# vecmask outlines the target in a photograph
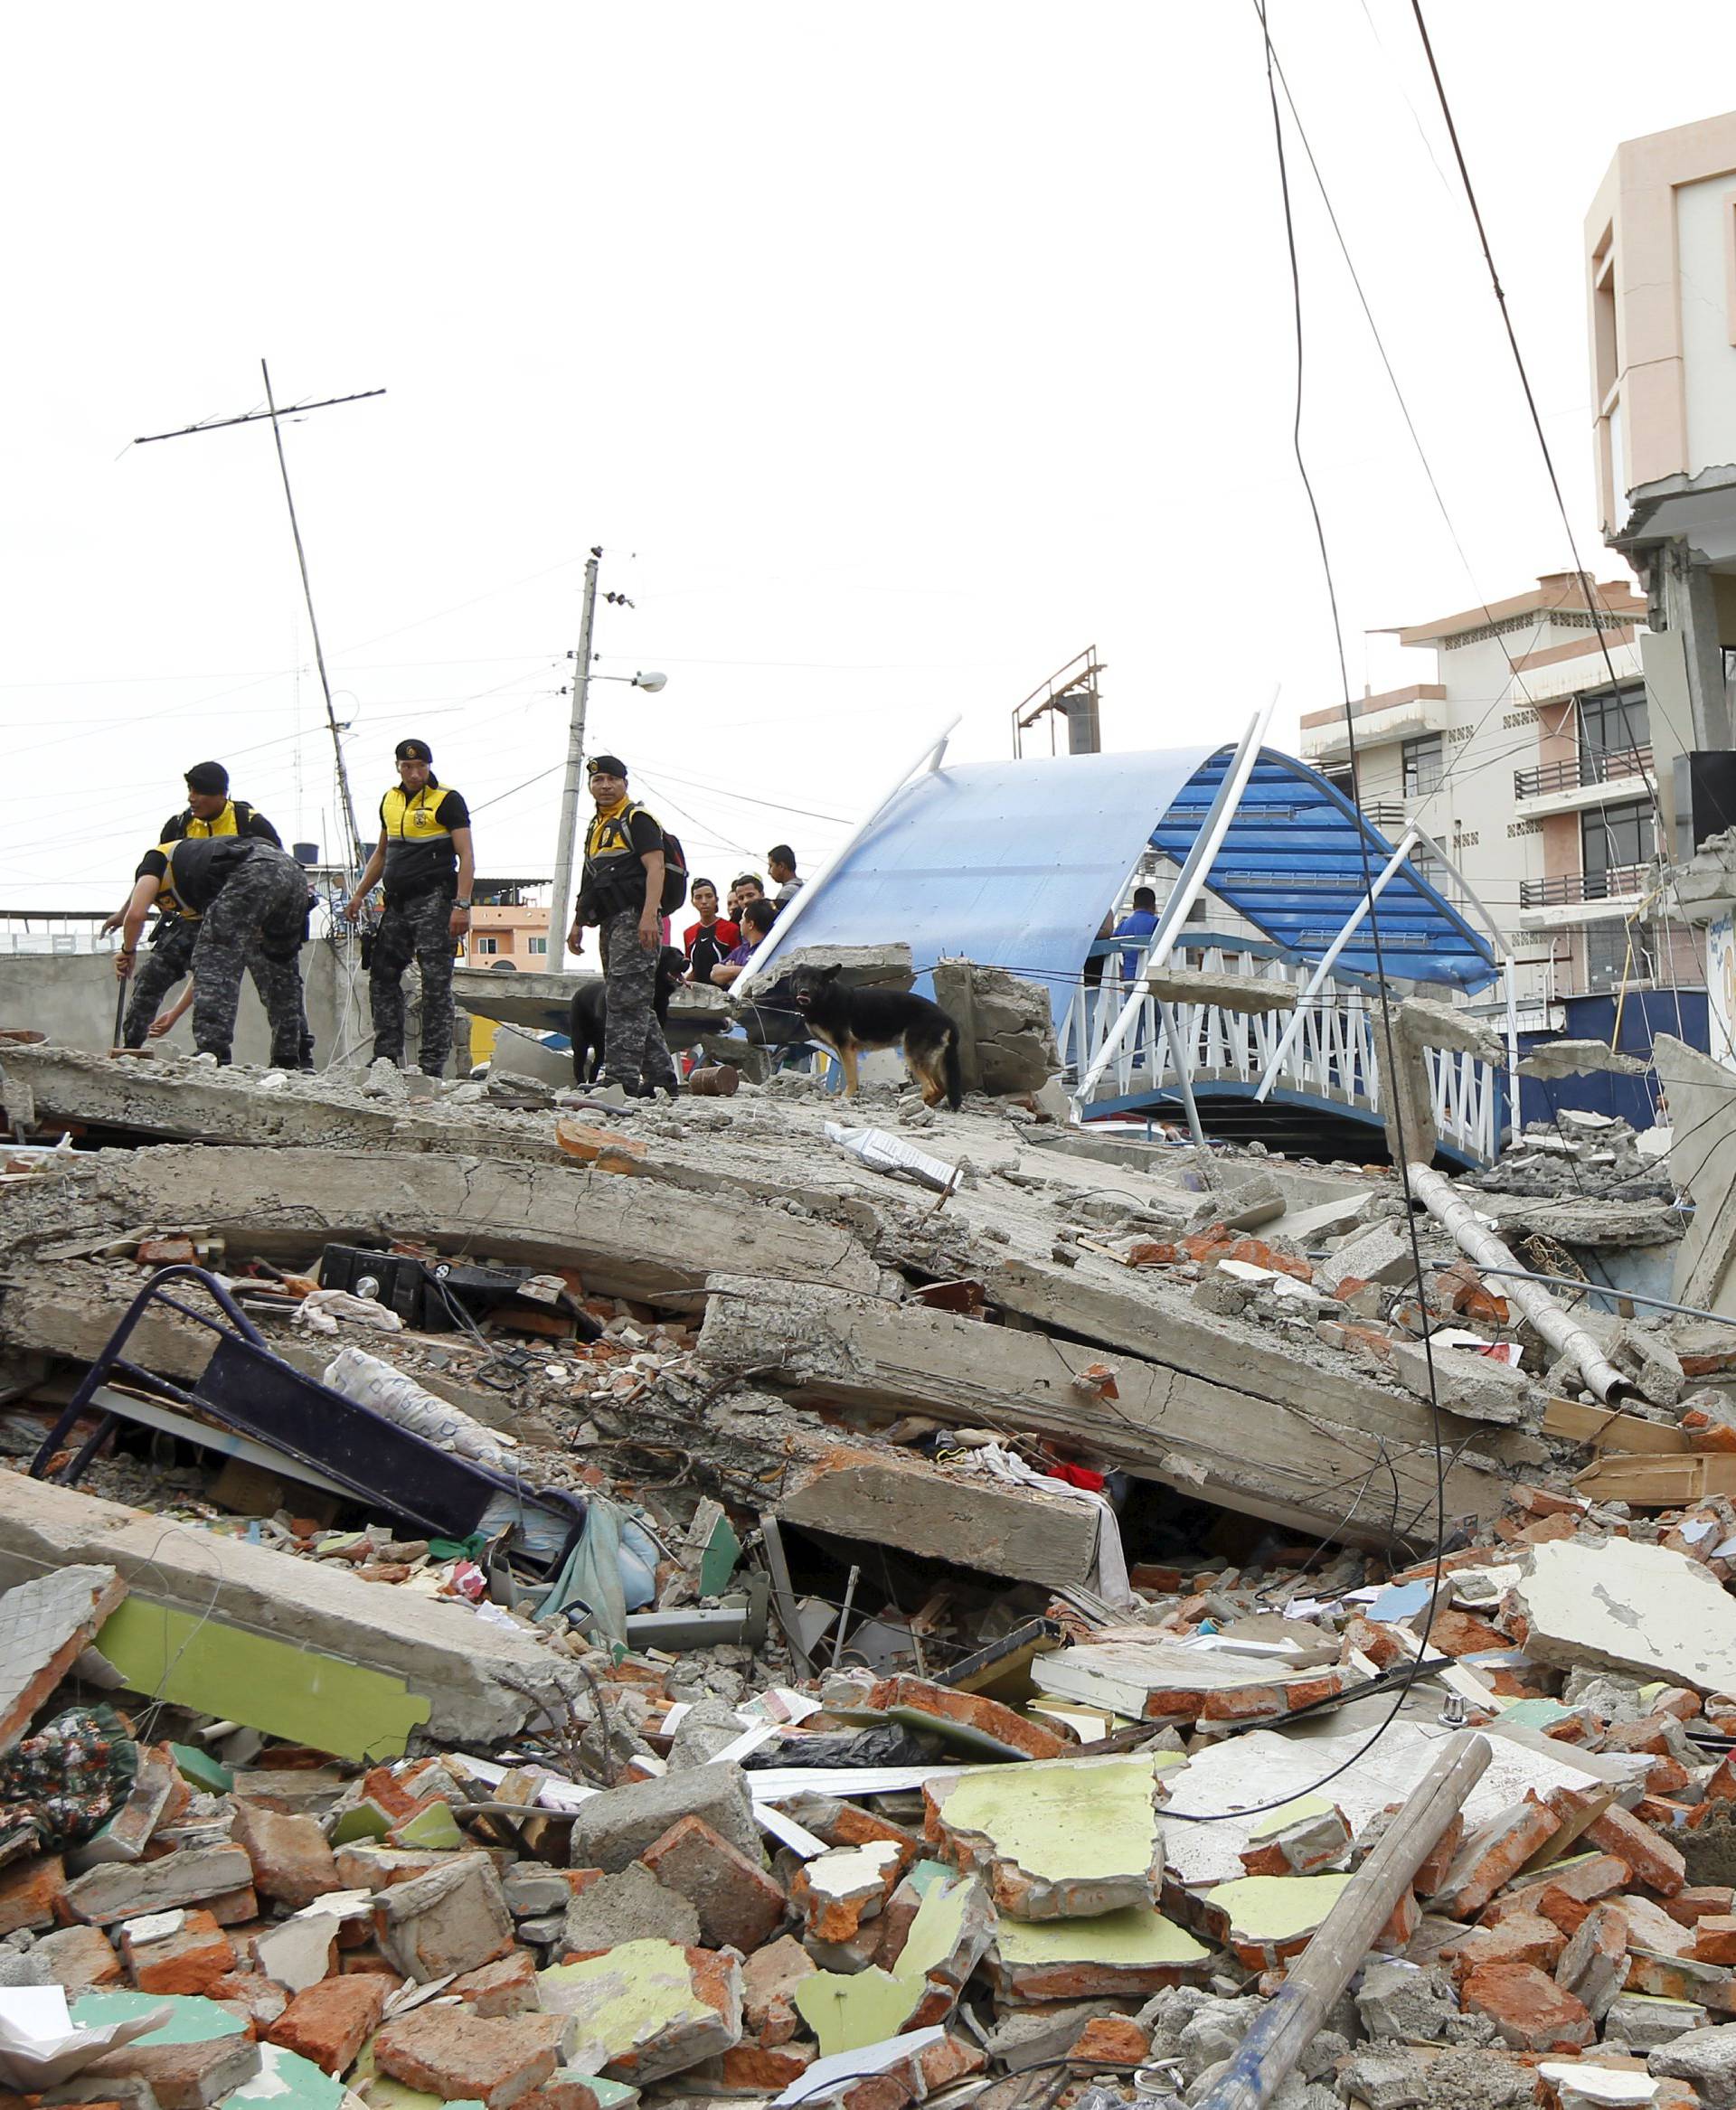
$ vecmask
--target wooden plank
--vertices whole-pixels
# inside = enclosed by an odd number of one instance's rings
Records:
[[[1599,1452],[1642,1454],[1679,1454],[1690,1451],[1689,1438],[1679,1427],[1615,1411],[1605,1407],[1550,1397],[1542,1425],[1544,1434],[1572,1442],[1591,1445]]]
[[[1674,1507],[1714,1495],[1736,1496],[1736,1454],[1705,1454],[1675,1457],[1611,1456],[1600,1459],[1577,1475],[1573,1484],[1577,1492],[1596,1500],[1619,1500],[1651,1507]]]

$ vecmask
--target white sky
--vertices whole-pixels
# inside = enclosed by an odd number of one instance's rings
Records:
[[[584,550],[637,608],[599,611],[602,672],[667,671],[662,695],[594,686],[591,744],[624,753],[643,796],[722,880],[787,834],[808,867],[955,710],[955,758],[1005,755],[1011,706],[1087,643],[1106,659],[1104,744],[1126,749],[1229,737],[1277,683],[1279,744],[1338,688],[1318,565],[1289,454],[1292,324],[1261,52],[1253,5],[1087,4],[448,5],[119,6],[12,14],[0,149],[6,181],[3,731],[10,824],[0,848],[0,907],[108,905],[207,755],[290,835],[335,845],[331,759],[268,427],[127,448],[130,438],[258,406],[262,353],[282,400],[387,388],[290,429],[291,466],[364,830],[402,734],[420,733],[473,805],[483,871],[551,870],[560,777],[512,789],[561,759]],[[1473,570],[1468,578],[1424,485],[1299,153],[1292,160],[1309,333],[1307,444],[1337,570],[1354,688],[1423,677],[1416,658],[1364,632],[1508,594],[1569,561],[1403,0],[1272,0],[1272,33]],[[1736,70],[1736,8],[1672,0],[1646,14],[1595,0],[1433,0],[1429,24],[1589,565],[1610,576],[1591,515],[1580,221],[1617,141],[1719,109]]]

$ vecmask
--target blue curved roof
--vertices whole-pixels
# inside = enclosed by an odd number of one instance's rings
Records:
[[[1394,844],[1366,822],[1337,788],[1301,762],[1270,749],[1262,749],[1213,865],[1208,882],[1215,894],[1300,959],[1317,962],[1391,856]],[[1407,860],[1376,903],[1382,962],[1394,979],[1441,982],[1474,992],[1495,979],[1499,970],[1489,945]],[[1184,786],[1150,837],[1153,844],[1179,865],[1196,836],[1231,757],[1225,749],[1211,758]],[[1366,920],[1335,963],[1349,971],[1373,976],[1380,965]]]
[[[788,934],[792,949],[908,942],[920,976],[944,956],[965,956],[1048,983],[1058,1017],[1068,1004],[1088,948],[1148,843],[1180,863],[1202,826],[1233,749],[1200,747],[1148,752],[1065,756],[941,767],[910,780],[842,859],[811,881]],[[1297,760],[1263,749],[1209,879],[1211,889],[1272,939],[1305,960],[1318,960],[1364,889],[1359,830],[1376,873],[1392,850],[1326,781]],[[1491,982],[1498,971],[1486,943],[1407,864],[1377,903],[1387,971],[1396,977],[1449,982],[1470,991]],[[1375,971],[1365,931],[1340,957],[1349,971]],[[755,979],[782,947],[777,926]]]

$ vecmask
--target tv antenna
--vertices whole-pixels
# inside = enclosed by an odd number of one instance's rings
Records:
[[[317,622],[303,541],[298,523],[281,434],[281,419],[385,394],[384,388],[278,407],[275,401],[267,361],[260,360],[268,408],[228,418],[206,419],[172,431],[137,438],[133,444],[141,445],[269,419],[271,426],[322,689],[329,732],[333,742],[350,868],[354,872],[362,870],[364,859]]]

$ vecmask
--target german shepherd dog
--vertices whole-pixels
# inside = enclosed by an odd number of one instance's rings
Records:
[[[846,1097],[855,1097],[858,1088],[858,1057],[860,1050],[887,1048],[901,1042],[906,1064],[927,1105],[934,1107],[944,1098],[951,1109],[958,1110],[963,1097],[958,1025],[939,1005],[920,995],[870,988],[839,988],[839,966],[822,967],[805,966],[795,970],[788,982],[790,998],[816,1038],[835,1050],[843,1067]]]
[[[569,1024],[576,1083],[582,1087],[594,1082],[602,1066],[607,1024],[606,982],[600,977],[582,984],[571,998]],[[654,1010],[660,1027],[666,1028],[668,1008],[673,991],[683,981],[686,971],[686,957],[679,948],[665,946],[660,951],[654,988]]]

